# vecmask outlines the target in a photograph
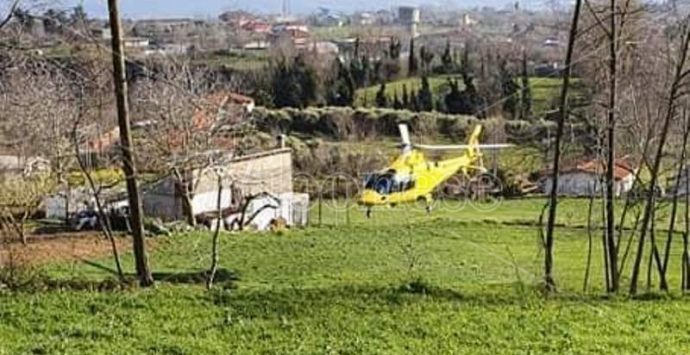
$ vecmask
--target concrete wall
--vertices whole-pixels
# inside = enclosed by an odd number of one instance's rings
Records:
[[[597,175],[581,172],[563,174],[559,178],[558,194],[565,196],[590,196],[593,194],[601,195],[602,187]],[[615,196],[619,197],[631,190],[635,176],[631,174],[625,178],[615,182],[614,189]],[[544,192],[548,194],[552,188],[552,179],[549,177],[544,180]]]
[[[266,192],[276,195],[292,192],[292,153],[290,149],[280,149],[247,156],[232,160],[226,168],[228,175],[223,183],[224,187],[221,205],[223,209],[230,207],[232,198],[230,187],[232,183],[242,191],[245,196]],[[165,221],[169,221],[182,219],[182,199],[175,191],[175,178],[168,177],[144,188],[143,205],[146,216],[161,218]],[[195,214],[215,211],[217,207],[217,194],[218,188],[217,175],[212,171],[196,171],[194,176],[196,188],[192,202]]]

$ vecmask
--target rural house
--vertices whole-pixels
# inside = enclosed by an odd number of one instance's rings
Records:
[[[19,177],[34,174],[32,173],[46,172],[50,171],[50,162],[45,159],[38,157],[21,157],[13,155],[0,155],[0,178]]]
[[[569,196],[575,196],[579,197],[597,195],[602,192],[602,181],[605,170],[605,164],[599,159],[595,160],[582,161],[561,170],[559,179],[558,190],[558,195]],[[614,192],[615,196],[619,197],[631,190],[634,182],[636,170],[626,159],[616,159],[615,164],[614,175],[615,179]],[[548,194],[552,188],[552,178],[547,172],[542,180],[543,191]]]

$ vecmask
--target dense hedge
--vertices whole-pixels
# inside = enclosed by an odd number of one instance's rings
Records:
[[[500,119],[480,120],[472,116],[452,115],[435,112],[415,112],[404,110],[334,107],[295,109],[290,108],[274,110],[259,107],[255,110],[253,116],[259,129],[267,133],[305,134],[326,137],[341,140],[371,138],[383,136],[398,137],[398,123],[407,122],[415,135],[430,137],[444,136],[456,140],[464,140],[475,125],[481,123],[489,134],[505,134],[508,141],[519,144],[534,142],[547,137],[549,131],[553,131],[554,123],[545,121],[532,122],[522,121],[504,121]]]

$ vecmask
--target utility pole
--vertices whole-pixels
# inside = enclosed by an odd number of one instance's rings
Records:
[[[118,0],[108,0],[110,26],[112,35],[112,46],[113,76],[115,89],[121,145],[121,158],[126,179],[133,239],[133,248],[136,266],[136,272],[142,287],[152,286],[154,282],[148,263],[144,238],[142,207],[139,193],[132,140],[130,125],[125,66],[124,47],[122,41],[122,27],[119,13]]]

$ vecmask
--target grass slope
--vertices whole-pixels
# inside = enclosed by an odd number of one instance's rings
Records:
[[[532,77],[530,81],[533,103],[533,111],[537,117],[540,117],[546,112],[550,110],[554,101],[560,93],[560,87],[563,80],[559,78],[537,77]],[[417,90],[421,87],[421,79],[417,78],[403,78],[386,84],[386,94],[391,100],[396,92],[401,99],[404,85],[408,90],[412,89]],[[359,89],[356,94],[355,102],[355,106],[364,106],[365,102],[370,106],[374,106],[376,95],[380,87],[379,84],[365,88]],[[449,91],[448,78],[451,76],[444,75],[440,76],[434,76],[429,78],[429,83],[436,100]],[[460,89],[464,87],[461,79],[459,79]],[[575,84],[579,83],[575,80]]]
[[[331,207],[323,210],[323,226],[274,234],[224,234],[222,239],[221,262],[227,277],[214,292],[206,292],[201,285],[177,276],[181,273],[197,272],[209,267],[210,233],[193,233],[160,240],[151,256],[153,267],[164,280],[156,289],[109,292],[58,290],[36,293],[0,294],[0,353],[57,353],[120,354],[143,353],[187,354],[216,353],[350,353],[453,353],[491,354],[502,353],[655,353],[662,349],[669,353],[685,353],[690,346],[686,331],[690,304],[677,296],[656,300],[601,299],[600,243],[594,243],[592,293],[580,293],[588,240],[581,230],[559,229],[556,250],[556,274],[562,294],[550,299],[541,298],[533,288],[539,282],[542,259],[535,229],[507,224],[536,216],[544,200],[509,201],[490,212],[450,205],[428,217],[420,209],[379,210],[372,221],[352,212],[348,221]],[[109,276],[100,269],[83,264],[59,264],[45,270],[54,277],[100,280]],[[582,209],[582,200],[567,200],[562,204],[563,218]],[[131,271],[133,262],[127,257],[126,265]],[[671,268],[678,265],[674,255]]]

